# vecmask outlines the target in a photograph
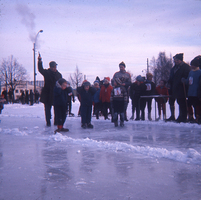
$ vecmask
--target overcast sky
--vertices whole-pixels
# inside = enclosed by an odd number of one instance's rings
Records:
[[[64,78],[68,79],[70,73],[74,73],[76,64],[82,73],[86,75],[88,80],[92,82],[98,74],[101,79],[107,76],[113,77],[114,72],[119,71],[118,64],[123,60],[126,64],[126,69],[135,75],[144,75],[142,70],[146,69],[147,59],[151,60],[153,56],[157,58],[159,51],[165,51],[167,56],[174,55],[177,53],[184,53],[184,60],[188,62],[201,53],[201,0],[142,0],[72,0],[45,0],[41,1],[11,0],[1,0],[0,31],[0,59],[7,58],[12,54],[27,70],[32,81],[33,79],[33,45],[34,39],[38,31],[42,29],[43,31],[37,38],[37,52],[40,52],[43,60],[44,68],[48,68],[48,63],[54,59],[58,64],[58,69],[62,74]],[[43,80],[43,77],[37,72],[37,80]]]

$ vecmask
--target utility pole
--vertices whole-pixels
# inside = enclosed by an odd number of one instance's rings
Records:
[[[147,57],[147,73],[149,73],[149,62]]]

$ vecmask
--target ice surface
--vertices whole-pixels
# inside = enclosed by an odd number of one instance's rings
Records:
[[[166,123],[162,121],[157,122],[153,121],[133,121],[125,122],[125,126],[115,128],[113,124],[108,120],[91,118],[94,125],[94,129],[81,129],[80,119],[77,115],[79,105],[77,101],[73,106],[73,111],[76,117],[68,117],[64,126],[70,129],[69,133],[62,134],[58,133],[54,135],[55,126],[47,127],[45,125],[44,109],[43,104],[39,104],[32,106],[16,104],[12,105],[6,105],[0,117],[0,199],[93,199],[171,199],[201,199],[201,126],[196,124],[178,124],[170,122]],[[131,110],[129,103],[128,112],[128,118]],[[156,117],[152,111],[152,118]]]

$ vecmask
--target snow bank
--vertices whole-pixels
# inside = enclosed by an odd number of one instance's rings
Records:
[[[178,150],[168,150],[164,148],[158,148],[147,146],[136,146],[129,144],[121,142],[115,142],[99,141],[87,138],[85,139],[76,139],[66,136],[61,135],[63,134],[58,133],[55,135],[49,137],[52,139],[58,142],[62,142],[66,141],[75,144],[83,146],[101,148],[99,149],[120,152],[130,152],[137,153],[153,157],[160,158],[164,158],[174,160],[180,162],[197,164],[201,165],[201,154],[195,150],[191,148],[186,151],[185,153]]]

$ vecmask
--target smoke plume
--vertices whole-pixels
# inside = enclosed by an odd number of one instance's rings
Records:
[[[35,34],[34,27],[35,29],[35,24],[34,19],[35,21],[35,15],[33,14],[28,6],[20,4],[19,3],[16,7],[17,13],[18,11],[19,15],[21,15],[22,19],[21,23],[22,22],[26,27],[29,33],[29,37],[32,42],[34,42],[36,33]]]

